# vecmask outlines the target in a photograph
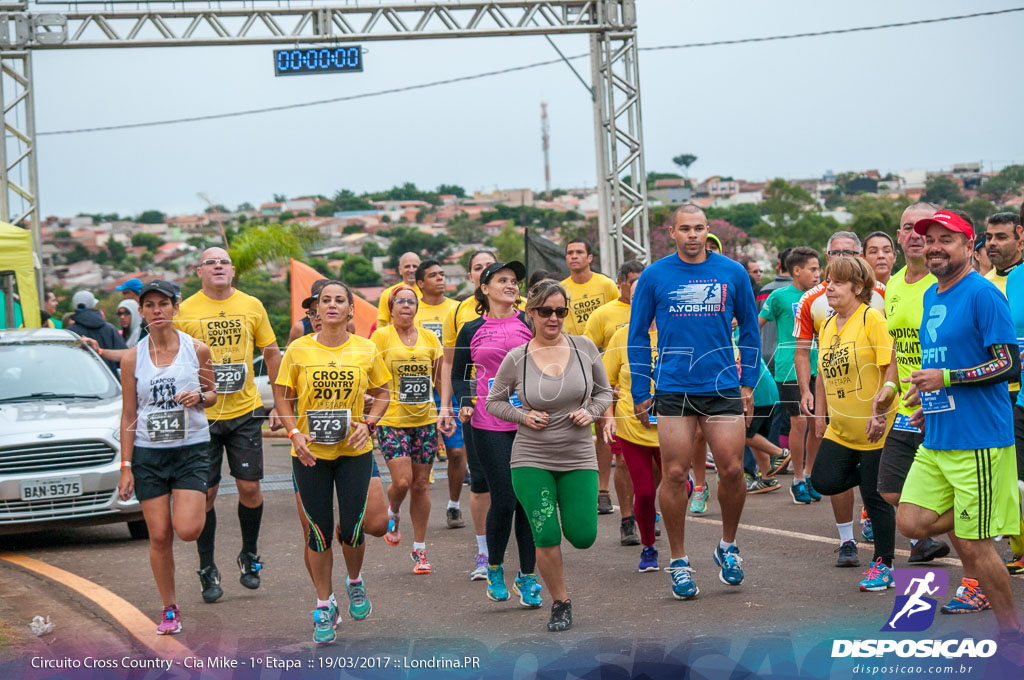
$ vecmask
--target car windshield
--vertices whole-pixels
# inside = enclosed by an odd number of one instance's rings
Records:
[[[28,400],[45,398],[50,395],[66,398],[81,398],[85,399],[110,398],[118,395],[118,385],[110,372],[103,363],[86,350],[67,344],[28,343],[24,344],[0,346],[0,401],[16,401],[23,397]]]

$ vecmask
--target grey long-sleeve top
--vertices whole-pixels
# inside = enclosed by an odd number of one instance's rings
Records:
[[[596,452],[590,426],[580,427],[571,422],[569,414],[583,406],[595,420],[612,404],[612,393],[599,351],[591,340],[583,336],[567,336],[570,341],[569,361],[560,376],[546,375],[526,353],[527,344],[513,349],[503,359],[487,396],[486,409],[493,416],[518,425],[511,458],[511,467],[534,467],[552,471],[597,470]],[[549,423],[545,429],[538,431],[524,425],[529,409],[549,413]]]

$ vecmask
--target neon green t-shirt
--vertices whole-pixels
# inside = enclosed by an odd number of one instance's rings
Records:
[[[905,279],[906,271],[905,267],[890,278],[885,290],[885,307],[889,333],[893,340],[900,382],[899,387],[901,395],[898,413],[909,417],[915,409],[907,407],[903,404],[902,394],[906,392],[908,385],[903,382],[912,372],[921,368],[921,354],[919,338],[919,331],[923,317],[923,297],[927,289],[938,281],[931,273],[913,284],[908,284]]]
[[[793,337],[796,312],[799,302],[805,291],[801,291],[792,285],[772,291],[762,307],[759,316],[770,322],[776,322],[778,342],[774,357],[774,376],[777,383],[792,382],[797,380],[794,363],[795,350],[797,342]],[[812,347],[810,356],[811,376],[817,375],[817,347]]]

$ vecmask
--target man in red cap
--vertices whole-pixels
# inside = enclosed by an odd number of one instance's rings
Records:
[[[1007,383],[1020,376],[1020,360],[1008,304],[999,290],[971,269],[975,233],[969,215],[949,208],[915,223],[914,231],[925,236],[926,265],[937,281],[924,295],[924,316],[919,333],[923,368],[911,373],[907,381],[912,384],[907,401],[921,405],[910,420],[916,426],[924,425],[924,440],[907,475],[896,514],[899,531],[911,538],[923,539],[951,531],[966,572],[974,574],[987,595],[999,625],[999,647],[1024,646],[1024,635],[1014,606],[1008,573],[990,539],[996,535],[1016,533],[1019,524],[1012,414]],[[970,427],[972,414],[987,414],[984,428]]]

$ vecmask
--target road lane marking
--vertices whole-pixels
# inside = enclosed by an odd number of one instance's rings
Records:
[[[774,528],[752,525],[740,524],[739,529],[816,542],[835,545],[838,539]],[[953,566],[962,566],[961,560],[953,558],[936,558],[928,564],[943,564]],[[707,518],[687,516],[686,521],[714,525],[721,525],[721,520]],[[863,543],[857,543],[858,550],[873,550],[873,544]],[[894,552],[898,556],[909,557],[910,551],[897,548]]]
[[[7,553],[0,553],[0,559],[41,575],[69,588],[95,603],[116,621],[141,644],[163,658],[181,661],[186,657],[195,656],[192,651],[173,637],[157,635],[155,631],[156,624],[131,603],[96,583],[72,573],[36,559],[19,554]]]

